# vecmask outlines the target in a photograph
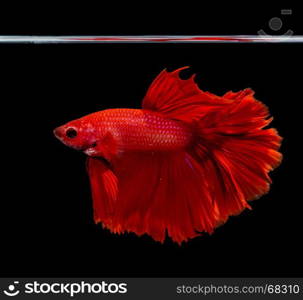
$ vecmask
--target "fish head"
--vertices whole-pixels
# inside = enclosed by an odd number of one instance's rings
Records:
[[[96,128],[96,126],[86,118],[74,120],[65,124],[54,129],[53,133],[63,144],[76,150],[82,151],[86,154],[90,156],[97,156],[97,141],[99,136],[99,132]]]

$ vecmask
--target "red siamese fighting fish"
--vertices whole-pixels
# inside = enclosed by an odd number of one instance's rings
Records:
[[[229,216],[236,215],[250,207],[248,201],[255,199],[268,192],[271,181],[268,173],[280,164],[282,156],[278,151],[282,139],[274,128],[264,128],[272,121],[267,107],[254,98],[254,92],[250,89],[234,92],[229,91],[221,97],[201,90],[194,81],[194,76],[186,80],[180,79],[179,74],[185,67],[172,72],[162,71],[151,84],[142,102],[142,109],[109,109],[93,113],[72,121],[54,130],[54,135],[67,146],[84,152],[87,156],[87,167],[92,193],[95,223],[100,223],[114,233],[133,232],[139,235],[147,234],[157,241],[163,242],[167,235],[174,241],[180,244],[203,233],[212,233],[216,227],[226,222]]]

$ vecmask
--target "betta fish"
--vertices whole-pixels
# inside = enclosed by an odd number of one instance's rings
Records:
[[[179,244],[204,233],[212,234],[216,227],[226,222],[229,217],[251,208],[248,202],[257,198],[269,191],[271,180],[268,173],[280,164],[282,156],[279,150],[281,138],[275,129],[266,127],[272,121],[267,106],[255,99],[253,90],[248,88],[237,92],[230,91],[220,96],[201,90],[194,80],[194,75],[188,79],[180,79],[180,73],[185,67],[171,72],[164,70],[154,79],[142,101],[142,109],[117,108],[95,112],[56,128],[53,133],[61,142],[70,147],[83,152],[87,155],[87,171],[89,176],[93,202],[94,222],[100,223],[114,233],[133,232],[139,235],[147,234],[157,241],[163,242],[167,236]]]

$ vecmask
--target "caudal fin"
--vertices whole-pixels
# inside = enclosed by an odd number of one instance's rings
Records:
[[[197,142],[192,154],[208,173],[208,180],[210,185],[213,190],[212,194],[214,200],[217,204],[220,215],[222,220],[226,220],[228,216],[236,214],[240,212],[245,208],[249,208],[247,201],[255,199],[268,192],[271,182],[268,173],[279,165],[283,156],[278,152],[281,142],[281,138],[275,129],[262,129],[272,121],[272,117],[268,119],[269,113],[267,107],[253,97],[253,91],[249,89],[236,93],[229,92],[222,97],[234,100],[231,104],[217,111],[211,113],[197,123]]]
[[[170,73],[164,69],[151,85],[143,101],[143,108],[153,110],[161,113],[166,117],[181,121],[191,125],[195,133],[195,143],[188,153],[199,165],[203,173],[207,174],[204,179],[213,204],[217,209],[220,221],[223,222],[231,215],[237,214],[246,208],[250,207],[247,201],[255,199],[268,192],[271,181],[268,173],[280,164],[283,156],[278,152],[281,142],[281,138],[275,129],[264,129],[272,120],[269,116],[268,108],[262,103],[254,98],[254,93],[250,88],[237,92],[229,92],[221,97],[201,90],[194,81],[194,76],[186,80],[180,79],[179,74],[182,68]]]

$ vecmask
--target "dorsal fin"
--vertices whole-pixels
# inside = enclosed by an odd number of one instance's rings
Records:
[[[194,80],[195,75],[192,75],[189,79],[183,80],[179,77],[180,72],[189,67],[183,67],[171,72],[164,70],[157,76],[150,86],[142,102],[142,108],[162,113],[167,117],[184,121],[185,122],[191,122],[202,117],[213,109],[217,109],[220,106],[231,103],[229,99],[224,99],[210,93],[200,90]]]

